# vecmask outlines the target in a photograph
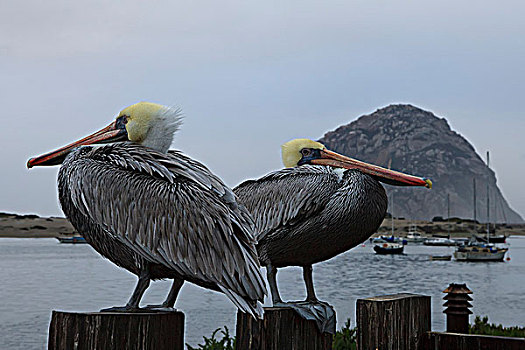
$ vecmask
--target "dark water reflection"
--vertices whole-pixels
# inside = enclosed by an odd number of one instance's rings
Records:
[[[334,305],[338,316],[338,329],[349,316],[355,322],[355,300],[359,298],[404,292],[432,295],[432,326],[434,330],[443,330],[445,326],[442,304],[442,290],[451,282],[465,283],[474,291],[473,312],[477,315],[489,315],[491,321],[508,325],[523,325],[525,321],[525,237],[510,238],[512,260],[504,263],[469,263],[434,261],[428,259],[429,255],[452,254],[452,248],[442,247],[407,246],[403,256],[380,256],[373,254],[371,245],[356,247],[351,251],[314,267],[314,276],[318,297]],[[137,278],[100,257],[87,245],[60,245],[53,239],[0,239],[0,349],[41,349],[45,347],[51,310],[84,311],[94,311],[104,307],[125,304],[135,284]],[[186,342],[193,344],[201,341],[203,335],[209,336],[214,329],[226,325],[234,331],[235,307],[222,295],[186,283],[175,306],[186,313]],[[280,269],[278,277],[283,299],[297,300],[305,297],[301,270],[297,268]],[[153,282],[144,299],[143,303],[157,303],[163,300],[170,286],[170,281]]]

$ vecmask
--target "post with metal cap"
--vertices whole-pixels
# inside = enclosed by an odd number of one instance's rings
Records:
[[[446,300],[443,306],[447,307],[443,312],[447,315],[446,328],[447,332],[458,333],[468,333],[469,315],[473,313],[468,309],[473,306],[468,302],[473,300],[469,295],[473,292],[467,288],[466,284],[458,284],[452,283],[442,292],[448,294],[442,299]]]

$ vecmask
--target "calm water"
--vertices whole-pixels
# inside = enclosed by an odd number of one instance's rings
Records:
[[[504,263],[471,263],[428,261],[428,254],[451,254],[453,249],[445,247],[406,246],[404,256],[380,256],[373,254],[372,245],[360,246],[327,262],[314,266],[314,276],[318,297],[333,304],[338,316],[338,329],[348,317],[355,321],[355,302],[357,298],[402,292],[418,293],[432,296],[433,330],[441,330],[445,327],[441,292],[451,282],[466,283],[473,292],[474,315],[489,315],[490,321],[510,325],[525,325],[525,237],[509,238],[511,260]],[[60,245],[53,239],[4,239],[0,240],[0,349],[45,349],[51,310],[82,311],[95,311],[101,308],[125,304],[137,281],[134,276],[103,259],[87,245]],[[214,329],[226,325],[233,331],[235,326],[235,308],[223,294],[212,292],[186,283],[175,306],[186,314],[186,342],[194,345],[202,340],[203,335],[209,336]],[[305,296],[301,271],[297,268],[281,269],[278,276],[283,298],[290,300],[297,300]],[[164,300],[170,285],[169,280],[153,283],[144,298],[143,303],[158,303]]]

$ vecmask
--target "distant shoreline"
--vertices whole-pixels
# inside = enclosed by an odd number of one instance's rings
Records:
[[[73,227],[66,218],[60,217],[40,217],[36,215],[22,215],[6,213],[0,213],[0,238],[51,238],[75,235],[75,231]],[[471,220],[450,219],[450,223],[446,221],[432,222],[415,220],[395,219],[394,223],[395,235],[405,236],[412,225],[417,225],[418,231],[429,236],[433,234],[446,234],[450,231],[451,237],[469,237],[473,233],[484,235],[486,224],[475,223]],[[496,234],[525,236],[525,224],[519,224],[509,225],[497,224]],[[392,224],[390,218],[386,218],[375,235],[390,234]]]
[[[0,213],[0,238],[51,238],[74,235],[75,231],[73,227],[66,218],[58,217],[40,217],[36,215],[22,215],[6,213]]]
[[[67,234],[63,234],[49,233],[28,233],[24,232],[22,233],[11,233],[13,234],[7,233],[0,233],[0,239],[3,238],[18,238],[22,239],[29,238],[54,238],[58,237],[67,236]]]

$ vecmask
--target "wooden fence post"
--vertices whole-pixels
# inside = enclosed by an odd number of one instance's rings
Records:
[[[236,349],[241,350],[331,350],[333,336],[329,333],[320,333],[314,320],[306,320],[298,315],[293,309],[285,307],[266,307],[263,320],[257,320],[249,315],[239,311],[237,315],[236,338]]]
[[[175,311],[169,312],[111,313],[107,312],[85,313],[74,313],[53,311],[49,331],[48,350],[68,350],[72,349],[81,350],[121,350],[125,349],[148,350],[162,350],[166,349],[183,350],[184,342],[184,313]]]
[[[437,332],[427,332],[427,344],[424,350],[451,350],[449,349],[459,350],[521,350],[525,349],[525,338],[478,335],[470,334],[449,333]]]
[[[416,350],[423,349],[426,333],[431,330],[431,323],[430,296],[411,294],[396,294],[362,299],[358,299],[356,311],[357,315],[357,344],[359,350],[374,350],[378,349],[385,350]]]

